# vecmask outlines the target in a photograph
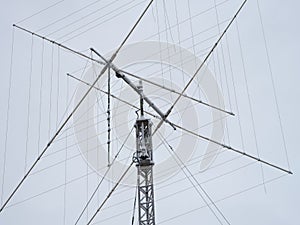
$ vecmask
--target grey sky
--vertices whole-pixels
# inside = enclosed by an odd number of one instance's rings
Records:
[[[298,148],[299,133],[297,128],[299,124],[300,69],[299,65],[300,39],[298,10],[300,5],[298,1],[282,1],[276,0],[271,2],[259,1],[274,80],[291,169],[294,174],[279,178],[283,173],[263,165],[264,180],[260,164],[247,165],[253,161],[244,157],[215,168],[213,167],[238,156],[231,152],[222,152],[215,160],[207,172],[196,175],[201,183],[225,172],[240,168],[237,172],[202,185],[214,200],[226,199],[216,203],[232,224],[299,224],[299,189],[300,155]],[[37,136],[39,111],[38,102],[40,80],[42,43],[39,39],[33,38],[33,64],[30,68],[31,35],[15,29],[13,68],[13,78],[9,116],[6,157],[6,170],[4,180],[4,200],[24,174],[25,164],[30,165],[37,155]],[[65,172],[67,170],[67,181],[94,171],[87,167],[84,157],[75,157],[79,152],[78,146],[68,148],[67,156],[75,158],[67,163],[63,163],[28,178],[11,202],[16,203],[57,186],[61,187],[38,197],[6,209],[0,215],[0,224],[69,224],[73,223],[100,178],[96,174],[69,184],[64,190]],[[239,29],[255,124],[259,153],[262,158],[285,168],[288,167],[282,142],[272,88],[256,1],[249,0],[238,19]],[[103,54],[107,54],[117,47],[145,6],[147,1],[102,1],[77,14],[39,32],[80,51],[93,47]],[[69,101],[78,84],[65,75],[73,71],[76,76],[82,76],[81,71],[75,71],[85,66],[86,61],[54,47],[53,61],[51,61],[52,44],[44,42],[44,88],[43,99],[47,100],[50,90],[49,84],[53,81],[53,90],[54,96],[50,104],[45,101],[42,106],[41,133],[39,147],[43,147],[62,119],[65,109],[67,93],[67,81],[69,85]],[[178,37],[176,28],[149,38],[154,33],[176,23],[176,17],[180,21],[188,17],[189,10],[185,1],[176,0],[179,15],[175,15],[174,0],[166,0],[166,9],[169,14],[165,14],[163,2],[155,3],[127,43],[149,40],[178,43],[178,39],[184,40],[193,34],[196,39],[184,42],[180,45],[203,59],[202,50],[208,46],[194,44],[212,34],[196,35],[200,31],[217,23],[215,13],[208,13],[180,26],[181,32]],[[5,146],[10,60],[13,24],[55,3],[55,1],[39,1],[35,0],[21,1],[14,0],[2,2],[0,11],[1,43],[0,122],[0,170],[2,179]],[[170,185],[172,182],[185,176],[179,171],[175,176],[156,186],[156,215],[158,224],[219,224],[207,207],[166,222],[173,217],[205,205],[192,188],[182,192],[178,192],[191,186],[187,180]],[[237,36],[237,29],[235,24],[229,31],[227,36],[235,74],[240,116],[227,118],[228,128],[223,142],[240,149],[242,145],[237,120],[241,118],[246,152],[257,156],[249,109]],[[111,198],[108,207],[124,200],[125,204],[106,209],[98,215],[95,221],[104,220],[101,224],[131,223],[133,200],[125,201],[134,197],[135,188],[122,186],[119,193]],[[56,20],[94,1],[72,1],[64,0],[54,7],[21,23],[19,25],[35,31]],[[53,34],[56,29],[79,19],[78,26],[85,25],[101,14],[105,19],[105,14],[115,9],[118,14],[118,6],[122,15],[118,16],[73,39],[67,40],[74,35],[64,36],[72,26],[64,28]],[[241,2],[236,0],[223,3],[218,9],[219,21],[226,21],[219,26],[221,31],[228,22],[227,19],[234,14]],[[237,113],[232,84],[227,87],[223,79],[225,103],[225,107]],[[41,161],[36,171],[66,159],[66,154],[64,150]],[[214,1],[191,1],[190,9],[192,16],[212,6]],[[94,212],[96,204],[100,202],[111,188],[113,184],[106,181],[96,199],[88,209],[88,217]],[[199,113],[199,124],[205,124],[205,119],[211,119],[209,109],[198,106],[194,107]],[[75,137],[71,135],[67,142],[56,142],[49,152],[59,150],[67,144],[76,143]],[[30,69],[32,70],[30,117],[27,113]],[[223,70],[215,67],[214,63],[220,55],[214,54],[208,66],[211,71]],[[87,19],[82,17],[110,3],[111,5]],[[156,158],[160,163],[169,155],[158,149]],[[229,196],[255,186],[264,181],[268,183],[238,195]],[[169,67],[158,66],[152,69],[163,69],[167,80]],[[201,149],[206,148],[208,143],[201,141],[196,145]],[[191,165],[192,172],[199,172],[199,164]],[[134,109],[127,114],[129,120],[135,118]],[[198,131],[209,135],[211,127]],[[123,212],[121,216],[109,220],[105,219]],[[194,157],[203,154],[203,150],[195,151]],[[181,85],[183,81],[174,79],[174,85]],[[123,86],[119,83],[112,89],[116,91]],[[129,69],[137,69],[140,65],[129,65]],[[192,94],[197,88],[195,84],[188,93]],[[202,96],[206,100],[205,93],[199,92],[196,97]],[[156,100],[161,104],[165,102],[156,95]],[[81,225],[88,219],[85,213]],[[131,151],[128,145],[124,156]],[[51,80],[51,68],[55,69]],[[177,192],[171,198],[164,197]],[[123,140],[124,131],[118,139]],[[121,12],[128,7],[128,13]],[[228,98],[227,88],[232,99]],[[173,141],[174,147],[179,143]],[[226,43],[222,42],[225,51]],[[27,126],[30,132],[27,137]],[[116,148],[121,146],[117,141]],[[212,44],[217,38],[208,43]],[[156,18],[158,12],[160,20]],[[267,182],[275,178],[274,182]],[[69,134],[73,133],[70,127]],[[151,69],[144,74],[150,73]]]

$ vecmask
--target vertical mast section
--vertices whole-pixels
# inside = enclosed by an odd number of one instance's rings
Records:
[[[154,164],[153,160],[152,141],[151,125],[151,120],[144,117],[143,104],[143,97],[140,97],[140,117],[136,121],[135,127],[136,131],[136,162],[138,177],[137,176],[138,194],[138,202],[139,210],[138,208],[139,216],[139,225],[155,225],[154,195],[153,178],[153,168]],[[142,83],[140,80],[137,87],[141,95],[139,96],[143,96],[143,90]]]

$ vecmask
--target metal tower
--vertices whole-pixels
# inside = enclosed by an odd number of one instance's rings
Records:
[[[136,164],[137,168],[138,202],[139,225],[155,225],[154,195],[153,180],[153,168],[154,164],[153,160],[152,141],[151,124],[151,120],[144,117],[143,104],[143,90],[141,81],[137,87],[140,93],[140,117],[136,121],[135,127],[136,131]]]

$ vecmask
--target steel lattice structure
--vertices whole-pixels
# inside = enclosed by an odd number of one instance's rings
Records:
[[[136,121],[135,127],[136,131],[136,162],[138,177],[137,175],[138,195],[138,207],[139,221],[139,225],[155,225],[154,195],[153,178],[153,168],[154,164],[153,160],[152,141],[151,123],[150,119],[145,118],[143,114],[143,99],[141,96],[140,101],[141,109],[141,113],[140,117]],[[139,87],[137,87],[142,95],[142,86],[140,81]]]

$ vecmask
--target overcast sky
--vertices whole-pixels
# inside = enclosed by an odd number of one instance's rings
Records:
[[[223,42],[224,50],[228,43],[233,48],[231,52],[236,75],[238,100],[241,115],[236,116],[241,119],[246,146],[245,150],[277,165],[291,170],[294,174],[281,177],[285,173],[263,165],[263,172],[259,163],[248,165],[252,160],[244,157],[197,175],[200,183],[234,169],[238,172],[203,185],[222,211],[231,224],[300,224],[299,210],[300,166],[299,140],[300,136],[298,131],[300,110],[299,103],[300,90],[299,86],[300,78],[299,54],[300,50],[299,11],[300,3],[296,1],[259,1],[264,31],[266,39],[289,162],[286,158],[267,60],[267,56],[257,6],[257,1],[249,0],[238,18],[239,28],[249,86],[259,151],[255,150],[255,140],[251,131],[252,125],[245,85],[242,81],[242,69],[238,44],[236,23],[228,32],[228,42]],[[84,68],[86,61],[61,49],[59,54],[56,47],[44,42],[44,62],[41,57],[42,42],[17,29],[14,30],[14,53],[11,68],[12,24],[16,23],[32,31],[37,31],[82,52],[92,46],[105,55],[117,48],[146,5],[148,1],[100,1],[81,12],[63,20],[61,24],[41,29],[44,26],[85,6],[94,1],[44,1],[30,0],[24,1],[12,0],[2,2],[0,11],[1,45],[0,120],[0,139],[1,203],[6,199],[23,175],[24,169],[29,167],[39,152],[37,145],[41,149],[64,117],[66,101],[70,101],[78,83],[64,75],[73,71],[76,76],[82,76],[80,68]],[[11,201],[17,205],[5,209],[0,215],[0,224],[73,224],[87,198],[92,192],[100,178],[95,174],[83,179],[73,182],[66,187],[65,182],[94,171],[86,165],[86,159],[82,156],[58,165],[29,177]],[[204,29],[207,24],[215,24],[216,14],[208,12],[201,17],[195,17],[191,22],[192,29],[188,29],[189,23],[180,26],[181,34],[176,37],[176,26],[171,32],[148,38],[152,34],[173,24],[186,18],[212,6],[214,1],[190,1],[190,10],[187,6],[186,1],[176,0],[178,9],[174,11],[174,0],[166,0],[165,5],[160,1],[154,4],[126,44],[147,40],[175,43]],[[157,185],[156,200],[157,224],[219,224],[208,208],[198,209],[206,205],[192,188],[183,192],[179,191],[191,187],[189,181],[170,183],[185,176],[179,170],[175,176]],[[120,186],[120,192],[112,198],[108,208],[99,214],[95,221],[103,220],[101,224],[131,223],[131,217],[135,187]],[[101,21],[105,21],[105,13],[115,9],[114,18],[78,36],[79,30],[65,36],[64,32],[71,32],[62,26],[77,20],[82,32],[89,21],[84,16],[110,3],[113,4],[92,16],[102,15]],[[55,97],[48,103],[44,102],[42,106],[42,134],[39,139],[37,135],[39,113],[37,108],[40,82],[39,74],[42,62],[44,67],[44,98],[47,99],[50,92],[49,82],[53,82],[53,92]],[[242,1],[218,1],[218,20],[223,22],[219,28],[223,30],[228,18],[234,14]],[[36,171],[81,153],[76,146],[53,156],[40,161]],[[226,122],[233,127],[228,129],[229,134],[222,141],[241,150],[242,145],[236,120],[230,116]],[[84,224],[95,210],[95,206],[105,197],[113,184],[107,181],[79,224]],[[206,46],[193,44],[202,38],[198,36],[192,41],[180,43],[182,47],[197,55],[202,61],[208,50],[201,52]],[[225,99],[225,107],[237,114],[235,102],[231,108],[230,97],[234,96],[233,86],[227,87],[231,91],[222,93]],[[210,166],[215,166],[238,156],[231,152],[227,153],[222,152]],[[198,106],[194,106],[197,112],[203,110],[198,119],[211,119],[210,112]],[[214,54],[208,66],[211,71],[219,71],[213,65],[218,55]],[[49,80],[50,69],[60,70],[59,75]],[[12,74],[12,81],[9,112],[8,103],[10,74]],[[134,109],[123,115],[130,120],[135,118]],[[58,150],[67,143],[57,142],[50,151]],[[32,95],[29,106],[32,116],[28,116],[28,89]],[[71,131],[67,142],[76,144],[76,140]],[[159,164],[168,156],[166,152],[157,158]],[[153,94],[155,101],[170,101]],[[199,169],[199,163],[190,168],[195,174]],[[195,146],[207,148],[207,143],[202,141]],[[174,87],[182,85],[181,81],[174,79]],[[210,135],[211,127],[200,131]],[[124,140],[125,132],[119,135],[118,140]],[[117,207],[113,205],[124,200],[124,204]],[[195,151],[192,158],[204,153]],[[108,218],[123,212],[123,214],[113,219]],[[50,8],[34,16],[34,14],[50,6]],[[209,99],[203,91],[198,95]],[[33,60],[31,60],[31,42],[33,47]],[[166,19],[157,20],[157,14]],[[30,87],[30,71],[32,71],[32,82]],[[115,91],[124,86],[115,85]],[[4,160],[6,164],[3,180],[3,170]],[[54,55],[51,62],[51,52],[54,48]],[[168,67],[159,67],[168,72]],[[7,133],[7,111],[9,116]],[[126,129],[133,125],[126,123]],[[70,90],[66,90],[67,80]],[[185,215],[178,217],[175,216],[189,212]],[[52,187],[61,187],[49,191]],[[53,32],[61,27],[61,31]],[[165,7],[169,14],[165,14]],[[30,198],[38,194],[37,198]]]

